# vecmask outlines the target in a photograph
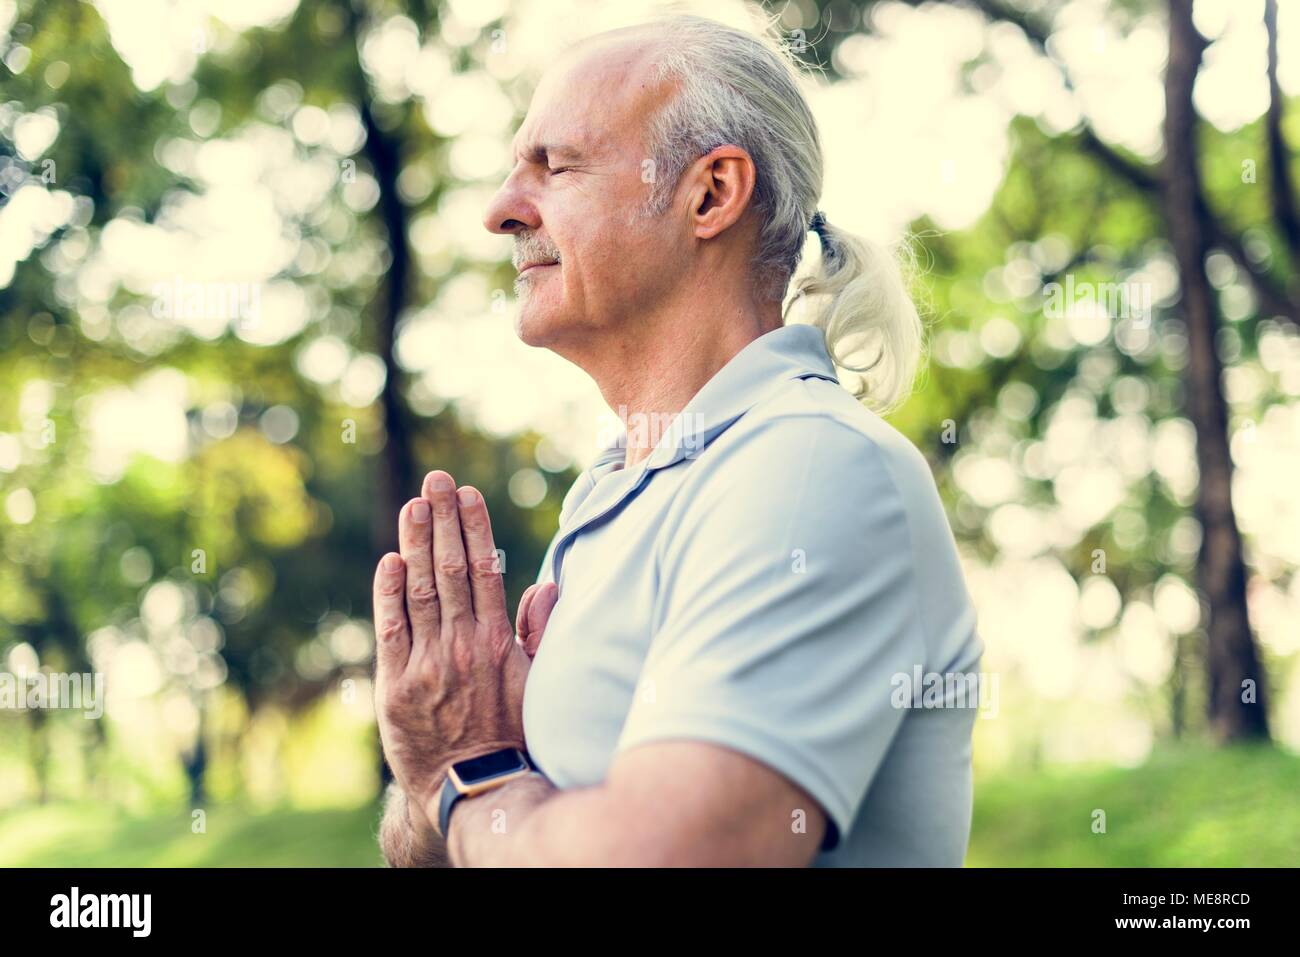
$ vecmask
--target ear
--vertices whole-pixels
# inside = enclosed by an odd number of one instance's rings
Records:
[[[713,238],[735,224],[749,207],[756,181],[756,170],[752,159],[746,151],[734,145],[724,145],[718,147],[692,165],[690,179],[690,210],[694,237],[701,239]]]

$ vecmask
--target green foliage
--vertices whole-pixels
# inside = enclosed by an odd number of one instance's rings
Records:
[[[90,637],[100,634],[99,651],[142,642],[164,667],[158,697],[181,692],[206,722],[213,686],[235,691],[254,713],[267,704],[297,712],[346,678],[368,679],[369,661],[336,656],[330,635],[342,622],[368,620],[373,567],[382,550],[395,546],[395,515],[381,514],[387,437],[381,403],[350,404],[337,386],[304,377],[298,357],[320,337],[342,342],[348,355],[386,359],[379,332],[383,277],[392,255],[378,209],[343,199],[344,177],[312,207],[285,213],[284,235],[297,253],[278,277],[303,291],[310,315],[302,331],[274,344],[252,344],[233,325],[206,339],[151,316],[150,291],[115,276],[103,304],[91,302],[76,285],[113,226],[163,224],[181,203],[206,187],[174,161],[176,153],[253,130],[290,130],[293,111],[268,107],[273,86],[289,103],[365,111],[373,95],[356,53],[361,22],[343,0],[304,0],[286,22],[233,35],[214,19],[192,78],[139,91],[94,5],[73,0],[23,0],[9,35],[32,51],[25,70],[5,77],[0,101],[21,112],[55,111],[59,135],[40,162],[24,162],[10,138],[0,135],[0,160],[27,171],[31,182],[71,195],[78,213],[20,263],[0,299],[0,439],[20,444],[20,465],[0,472],[0,506],[12,492],[33,496],[34,517],[15,520],[0,507],[0,663],[20,644],[34,648],[41,665],[83,670],[94,664]],[[538,507],[524,511],[508,498],[507,482],[520,468],[535,467],[536,435],[494,439],[463,425],[454,402],[423,415],[405,412],[414,468],[444,468],[482,491],[492,512],[497,545],[506,552],[506,588],[512,604],[533,579],[572,474],[555,475]],[[139,412],[170,403],[184,416],[184,455],[167,457],[138,450],[104,472],[102,407],[109,398]],[[434,210],[452,178],[437,139],[412,105],[378,104],[377,120],[400,141],[401,161],[434,163],[435,187],[408,214]],[[241,739],[240,729],[201,726],[188,745],[180,734],[176,753],[196,779],[204,773],[194,743],[221,754]],[[450,269],[413,272],[411,305],[434,302]],[[343,158],[290,137],[297,160],[340,164]],[[267,427],[268,411],[297,422],[289,439]],[[360,177],[376,175],[363,150],[347,157]],[[121,422],[113,428],[130,438],[158,424]],[[199,657],[168,657],[178,639],[194,644]],[[409,11],[436,32],[436,16],[417,3]],[[109,733],[90,746],[116,751],[121,744]]]

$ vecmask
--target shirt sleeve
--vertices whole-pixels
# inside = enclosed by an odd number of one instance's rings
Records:
[[[729,747],[765,763],[808,792],[823,807],[830,825],[824,849],[847,837],[857,811],[904,717],[903,710],[890,704],[896,674],[910,675],[923,656],[912,548],[904,504],[884,454],[865,435],[830,418],[805,416],[772,419],[732,442],[718,441],[708,452],[717,456],[697,486],[688,480],[682,491],[687,503],[662,534],[657,626],[617,750],[664,739],[698,739]]]

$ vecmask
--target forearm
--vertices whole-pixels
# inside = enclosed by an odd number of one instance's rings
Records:
[[[386,789],[385,806],[379,833],[379,842],[382,854],[390,867],[452,867],[444,841],[421,815],[418,807],[413,807],[402,789],[394,782]]]
[[[619,819],[618,809],[612,805],[609,791],[604,787],[558,790],[541,775],[530,775],[476,797],[461,799],[453,810],[447,843],[453,867],[511,866],[610,866],[633,863],[635,852]]]

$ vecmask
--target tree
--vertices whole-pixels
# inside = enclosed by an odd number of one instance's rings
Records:
[[[1212,227],[1197,165],[1196,118],[1192,95],[1206,42],[1192,22],[1192,0],[1169,0],[1169,53],[1165,87],[1165,165],[1163,183],[1165,213],[1180,275],[1182,309],[1189,336],[1186,400],[1197,434],[1197,456],[1200,478],[1196,510],[1204,535],[1197,569],[1199,586],[1207,600],[1207,666],[1209,681],[1208,711],[1213,733],[1224,741],[1268,736],[1265,691],[1246,606],[1246,574],[1231,495],[1233,470],[1222,385],[1222,364],[1217,353],[1218,309],[1205,266]]]
[[[1228,434],[1228,417],[1220,379],[1224,367],[1216,352],[1220,325],[1217,301],[1205,271],[1205,258],[1212,249],[1222,249],[1249,280],[1260,302],[1257,320],[1276,317],[1293,325],[1300,325],[1300,297],[1295,292],[1300,263],[1294,256],[1300,231],[1290,167],[1290,153],[1282,137],[1282,95],[1276,79],[1276,3],[1270,0],[1264,13],[1269,35],[1269,77],[1272,96],[1266,123],[1275,222],[1284,248],[1292,252],[1292,268],[1278,267],[1287,257],[1273,255],[1271,269],[1247,253],[1243,227],[1213,210],[1196,167],[1200,150],[1192,93],[1206,42],[1191,22],[1191,0],[1170,0],[1168,11],[1170,50],[1166,79],[1165,158],[1162,169],[1145,164],[1103,141],[1085,120],[1069,138],[1077,147],[1165,212],[1165,235],[1175,251],[1180,277],[1182,318],[1188,329],[1189,357],[1185,372],[1184,407],[1196,430],[1200,481],[1194,510],[1204,533],[1195,576],[1205,603],[1207,712],[1213,735],[1222,742],[1268,736],[1264,681],[1246,607],[1246,571],[1231,496],[1233,465]],[[1065,4],[1051,3],[1039,14],[1002,0],[948,0],[953,5],[979,10],[988,20],[1013,24],[1047,57],[1054,14]],[[831,62],[830,51],[842,36],[827,30],[814,50],[823,62]],[[1059,59],[1048,57],[1060,70],[1068,89],[1071,79]],[[834,5],[823,6],[823,22],[830,27]],[[1126,10],[1147,10],[1151,4],[1133,3]],[[932,0],[907,1],[918,7]]]
[[[368,30],[394,13],[388,5],[305,0],[286,21],[236,34],[206,22],[192,78],[141,90],[117,53],[95,5],[69,0],[20,3],[10,34],[31,56],[16,75],[0,65],[6,109],[57,117],[58,136],[38,161],[25,159],[0,129],[0,204],[22,189],[67,198],[74,215],[34,243],[0,293],[0,442],[16,441],[22,456],[13,472],[0,471],[0,501],[15,488],[32,497],[35,515],[15,522],[0,508],[0,662],[19,642],[34,646],[43,667],[85,671],[96,651],[118,644],[146,647],[161,663],[164,692],[189,696],[200,717],[199,732],[178,756],[197,795],[216,756],[231,749],[207,725],[208,705],[217,689],[241,700],[248,710],[303,711],[349,678],[369,678],[369,660],[335,654],[329,642],[338,625],[368,618],[370,583],[378,553],[395,544],[395,504],[418,493],[417,463],[453,468],[457,479],[480,487],[492,511],[497,545],[507,554],[506,583],[516,598],[531,581],[556,516],[563,474],[532,513],[514,507],[506,488],[511,475],[535,463],[536,435],[490,438],[462,424],[454,402],[435,415],[413,413],[394,347],[403,313],[435,298],[442,276],[422,273],[409,255],[411,216],[434,209],[452,175],[437,166],[436,189],[417,201],[400,197],[396,179],[411,161],[435,159],[438,142],[413,104],[378,102],[359,55]],[[174,158],[204,145],[270,131],[291,143],[294,161],[331,163],[336,180],[310,208],[285,213],[282,230],[301,254],[270,280],[292,283],[316,304],[302,330],[274,344],[247,341],[233,323],[206,339],[151,313],[150,293],[112,276],[112,296],[100,304],[78,287],[113,228],[174,228],[174,207],[209,187]],[[86,466],[95,442],[92,410],[105,394],[129,393],[156,373],[184,382],[185,452],[173,462],[138,453],[109,479],[91,475]],[[349,405],[333,385],[302,375],[299,357],[321,339],[345,344],[347,356],[381,359],[387,372],[381,396],[370,405]],[[294,117],[328,109],[358,116],[365,135],[350,153],[294,135]],[[181,620],[154,628],[145,612],[151,595],[180,600]],[[349,201],[346,187],[369,176],[379,188],[375,206]],[[268,416],[290,414],[294,429],[267,428]],[[44,754],[45,727],[30,735],[33,755]],[[434,23],[423,3],[405,7],[424,24]],[[208,426],[216,408],[231,419],[214,434]],[[201,683],[189,667],[194,652],[203,663]],[[41,420],[23,420],[36,396]],[[335,269],[350,256],[366,268]],[[41,441],[48,420],[57,439]]]

